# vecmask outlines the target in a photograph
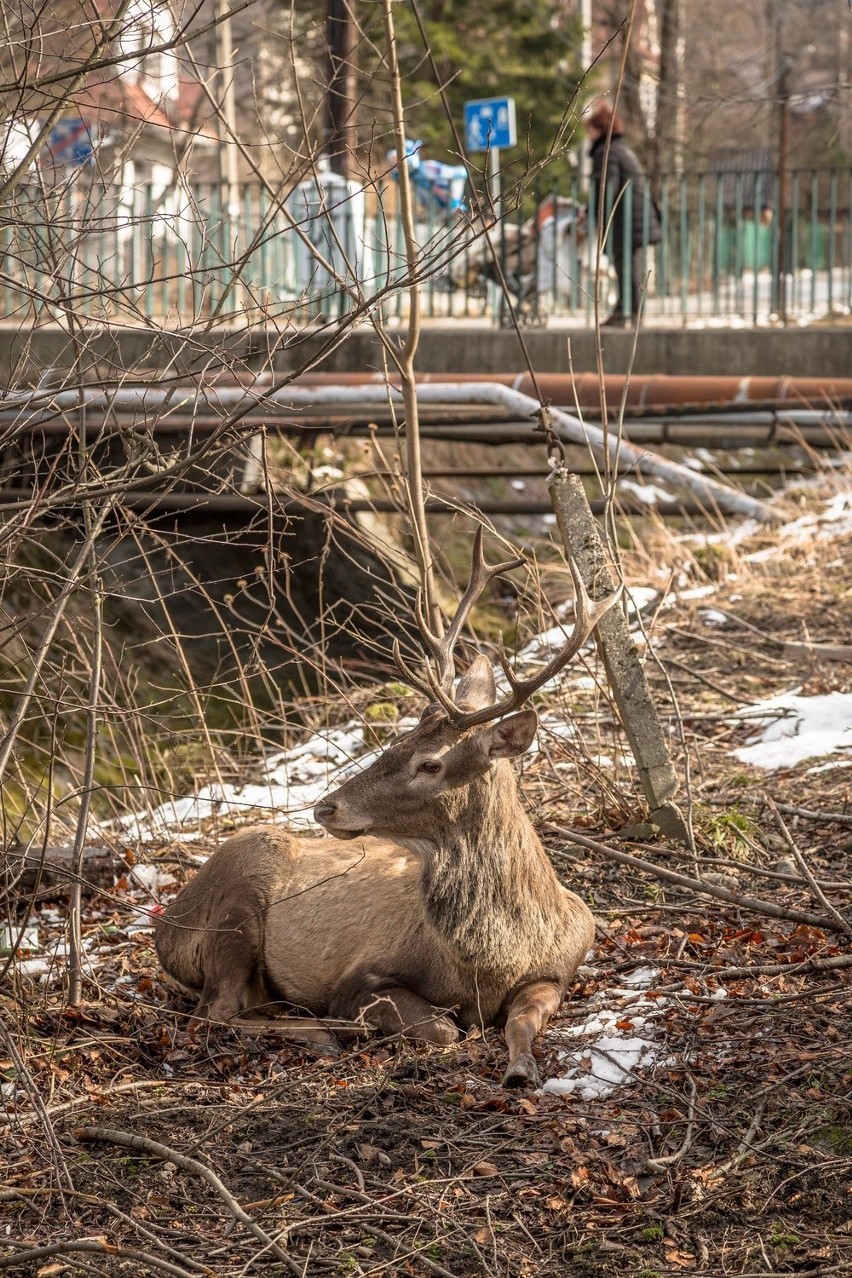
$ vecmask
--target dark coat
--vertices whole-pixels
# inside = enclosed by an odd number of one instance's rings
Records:
[[[621,133],[612,133],[607,158],[607,171],[603,173],[604,158],[607,150],[607,140],[605,135],[596,139],[590,149],[592,164],[591,182],[596,222],[601,220],[601,201],[604,203],[604,225],[611,224],[610,242],[615,251],[620,252],[624,242],[624,221],[627,208],[625,195],[616,201],[619,192],[630,182],[632,193],[631,220],[631,245],[633,249],[642,247],[643,243],[656,244],[662,238],[659,213],[653,197],[646,198],[647,184],[639,162],[634,152],[624,141]],[[615,206],[610,223],[609,213]]]

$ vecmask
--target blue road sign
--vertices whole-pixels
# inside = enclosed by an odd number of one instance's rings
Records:
[[[85,165],[93,159],[93,141],[88,124],[80,118],[65,118],[58,121],[49,134],[48,147],[55,162],[64,165]]]
[[[464,117],[466,149],[473,151],[497,150],[516,145],[515,99],[508,97],[496,97],[487,99],[469,101],[464,104]]]

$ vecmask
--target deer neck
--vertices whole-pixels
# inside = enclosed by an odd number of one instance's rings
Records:
[[[423,899],[430,920],[437,931],[449,940],[464,961],[482,970],[507,971],[537,943],[546,946],[551,935],[560,888],[544,849],[522,807],[512,766],[508,761],[499,760],[485,776],[445,797],[446,810],[430,839],[428,855],[423,857]]]

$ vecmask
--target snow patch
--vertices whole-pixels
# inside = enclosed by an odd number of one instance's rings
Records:
[[[648,505],[656,505],[660,503],[670,503],[675,501],[676,497],[667,491],[653,484],[640,484],[628,479],[619,480],[619,491],[631,493],[639,501]]]
[[[792,767],[806,759],[834,753],[840,750],[852,750],[852,694],[836,692],[809,697],[800,696],[797,689],[757,703],[737,712],[738,717],[748,716],[764,729],[746,745],[733,751],[734,756],[742,762],[769,770]]]
[[[106,824],[101,829],[121,832],[143,843],[167,838],[178,841],[186,830],[196,830],[200,823],[214,816],[241,816],[251,811],[283,815],[291,829],[313,829],[312,808],[333,785],[342,781],[354,768],[366,766],[379,751],[366,749],[362,726],[352,721],[338,728],[312,734],[291,749],[279,752],[258,762],[259,774],[257,780],[239,785],[215,782],[200,788],[195,794],[171,799],[149,812],[129,814]],[[136,866],[133,872],[137,880],[144,884],[145,867]],[[400,731],[415,724],[415,719],[400,720]],[[152,882],[144,885],[154,888],[159,885]]]
[[[22,929],[20,925],[4,924],[0,929],[0,955],[7,954],[14,949],[16,953],[26,950],[38,950],[41,944],[39,930],[37,923],[27,923]]]
[[[762,562],[777,557],[781,552],[781,545],[785,542],[821,541],[852,532],[852,490],[847,488],[834,494],[820,503],[821,509],[812,509],[798,518],[782,525],[779,531],[779,544],[744,556],[746,562]],[[760,530],[752,521],[747,521],[729,539],[731,545],[736,543]]]
[[[653,967],[641,967],[623,977],[624,987],[602,992],[591,1001],[595,1006],[580,1024],[549,1031],[548,1038],[559,1043],[569,1040],[559,1051],[560,1067],[564,1072],[547,1080],[542,1087],[543,1092],[558,1095],[576,1094],[583,1100],[606,1098],[618,1088],[637,1082],[637,1069],[653,1066],[667,1058],[666,1043],[658,1032],[656,1023],[668,1007],[668,999],[645,996],[661,974]],[[586,1041],[572,1045],[577,1039]]]
[[[173,886],[175,881],[173,875],[168,871],[156,865],[137,863],[128,874],[128,879],[136,886],[143,888],[152,893],[156,893],[159,889],[165,886]]]
[[[687,590],[681,590],[673,599],[687,600],[704,598],[717,592],[717,586],[713,584],[709,584],[693,587]]]
[[[658,600],[661,592],[655,588],[635,585],[631,585],[625,589],[629,610],[637,613]]]
[[[622,979],[622,984],[628,987],[632,990],[643,989],[650,989],[660,975],[659,969],[649,966],[636,968],[633,972],[624,975]]]

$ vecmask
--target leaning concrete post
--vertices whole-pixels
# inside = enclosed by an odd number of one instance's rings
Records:
[[[633,753],[652,820],[667,837],[689,844],[690,840],[686,822],[674,800],[678,782],[658,715],[622,609],[616,605],[601,619],[595,633],[613,696]],[[565,550],[576,563],[590,597],[596,601],[611,592],[615,583],[608,563],[600,533],[580,479],[560,467],[549,479],[548,485]]]

